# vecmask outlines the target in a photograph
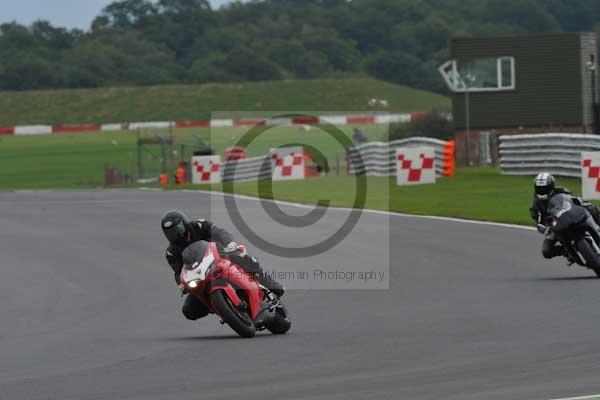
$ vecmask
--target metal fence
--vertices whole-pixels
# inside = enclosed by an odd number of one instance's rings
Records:
[[[435,152],[436,160],[436,175],[441,177],[443,169],[443,160],[444,150],[447,142],[442,140],[423,137],[416,137],[388,142],[371,142],[348,150],[349,166],[349,174],[365,174],[369,176],[389,176],[396,175],[396,162],[395,157],[397,148],[406,147],[433,147]]]
[[[600,151],[600,136],[583,134],[548,133],[546,134],[504,135],[499,138],[500,165],[504,175],[534,175],[542,171],[549,172],[558,176],[581,177],[581,152],[590,151]]]

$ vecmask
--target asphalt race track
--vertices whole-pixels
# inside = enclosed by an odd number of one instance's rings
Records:
[[[289,290],[286,299],[294,320],[290,334],[281,337],[262,333],[252,340],[239,339],[213,316],[197,322],[186,321],[180,313],[181,300],[163,258],[164,244],[158,219],[166,209],[177,207],[203,214],[211,196],[203,193],[129,190],[76,192],[0,192],[0,400],[203,399],[528,399],[537,400],[600,393],[600,282],[587,270],[566,268],[561,261],[545,262],[539,254],[542,237],[534,231],[506,227],[379,214],[363,214],[351,247],[333,253],[323,262],[352,263],[359,253],[377,263],[387,263],[388,255],[379,253],[376,246],[392,242],[390,290]],[[267,222],[252,219],[252,209],[261,207],[255,200],[238,200],[254,227]],[[233,229],[224,209],[213,204],[211,213],[227,228]],[[326,223],[336,224],[339,213],[327,211]],[[391,221],[391,237],[379,227]],[[259,254],[262,260],[270,261],[268,255]]]

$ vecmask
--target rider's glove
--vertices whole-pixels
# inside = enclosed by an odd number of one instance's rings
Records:
[[[223,252],[225,254],[230,254],[235,253],[238,251],[238,247],[237,243],[233,242],[231,242],[226,246],[224,247]]]
[[[181,284],[179,284],[178,287],[179,292],[181,297],[182,297],[189,292],[188,291],[185,285]]]

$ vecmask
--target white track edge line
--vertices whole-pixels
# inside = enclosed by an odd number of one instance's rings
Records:
[[[535,228],[522,225],[485,221],[464,219],[460,218],[440,216],[427,215],[409,214],[391,211],[376,210],[370,209],[363,209],[362,212],[366,213],[414,218],[446,221],[464,223],[478,225],[483,225],[500,227],[524,230],[535,231]],[[215,196],[232,196],[237,198],[259,202],[262,201],[267,201],[272,203],[295,207],[307,209],[312,209],[316,206],[286,201],[269,199],[262,199],[257,197],[240,194],[233,194],[215,191],[183,189],[182,192],[199,193],[203,193]],[[332,207],[327,210],[346,211],[354,210],[352,208],[342,207]]]
[[[535,231],[535,228],[522,225],[476,220],[465,219],[461,218],[440,216],[411,214],[390,211],[367,209],[366,208],[361,211],[365,213],[422,219],[437,220],[478,225],[483,225],[524,230],[531,231]],[[170,192],[201,193],[213,196],[232,196],[236,198],[258,202],[263,201],[289,206],[307,209],[312,209],[316,206],[287,201],[268,199],[262,199],[258,197],[240,194],[233,194],[215,191],[187,189],[173,190],[168,190],[157,188],[141,187],[133,189],[109,189],[109,191],[134,190],[143,191]],[[9,192],[18,193],[55,192],[55,190],[17,189]],[[331,206],[327,210],[342,211],[352,211],[352,208],[344,207],[337,207]],[[560,400],[573,400],[571,399],[557,399]]]

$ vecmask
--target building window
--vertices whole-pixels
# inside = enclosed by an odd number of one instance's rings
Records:
[[[515,90],[515,61],[514,57],[501,57],[497,58],[484,58],[472,60],[464,63],[459,63],[455,60],[446,61],[439,69],[447,84],[450,89],[455,92],[465,92],[467,89],[471,92],[498,91]]]

